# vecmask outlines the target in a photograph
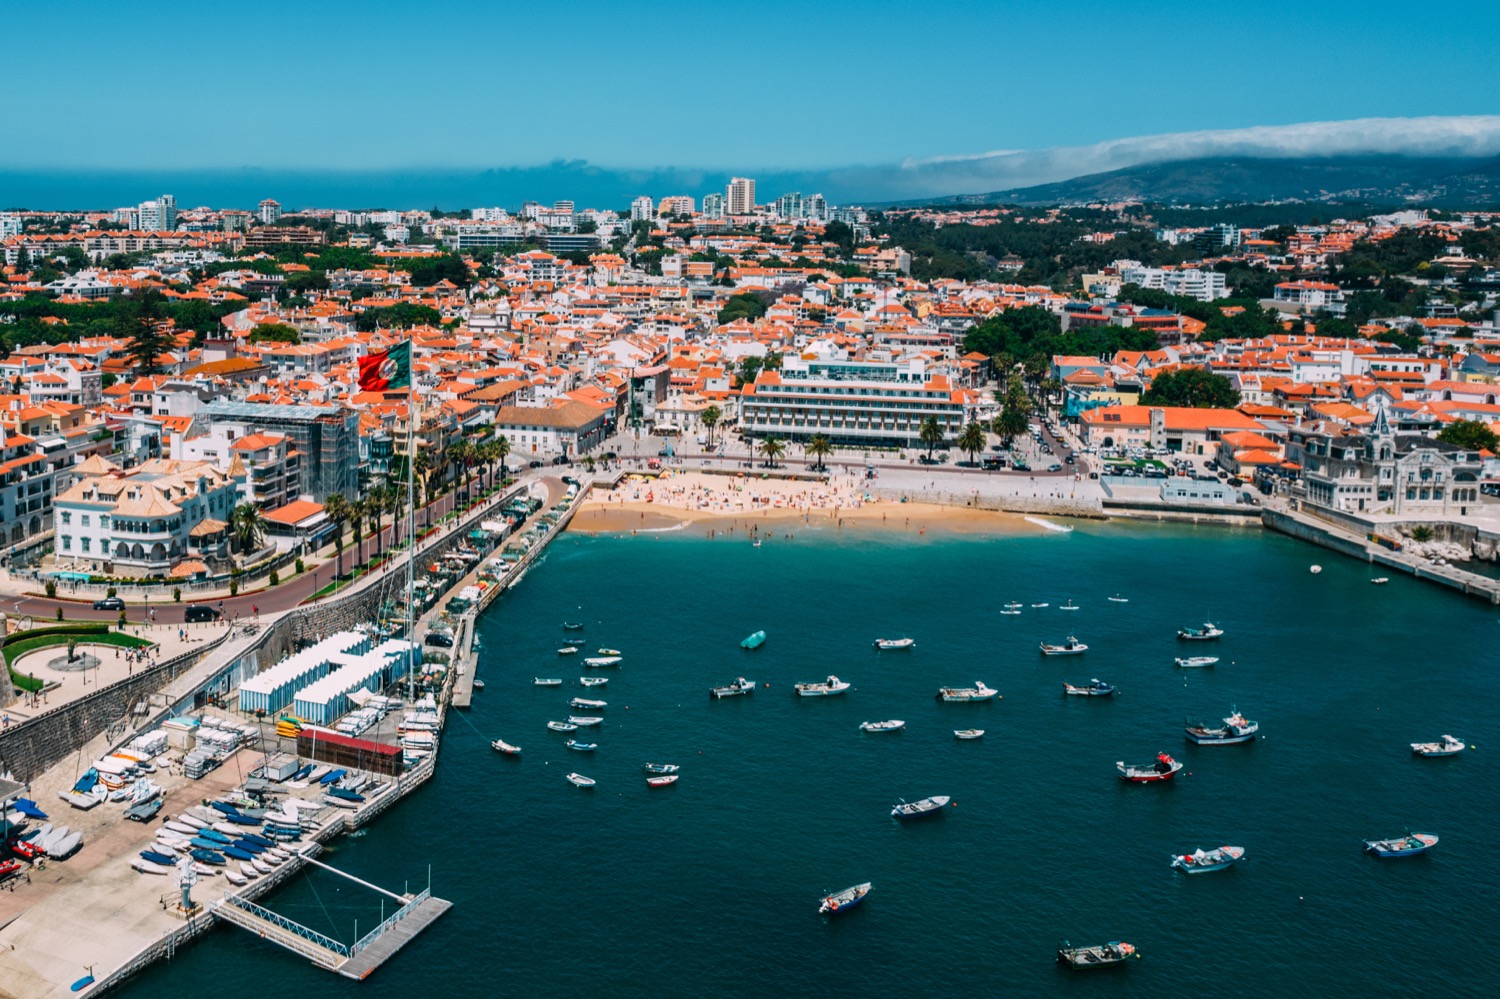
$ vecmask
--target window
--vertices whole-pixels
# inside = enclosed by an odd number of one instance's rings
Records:
[[[65,535],[62,538],[62,546],[63,550],[71,550],[71,536]]]
[[[87,537],[83,537],[81,540],[81,547],[83,552],[89,552],[91,548],[91,539]]]
[[[62,522],[65,526],[71,524],[71,512],[62,512]]]
[[[91,519],[90,515],[85,514],[81,516],[81,526],[86,527],[91,526]]]

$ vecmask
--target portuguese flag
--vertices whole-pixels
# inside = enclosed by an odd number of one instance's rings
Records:
[[[411,341],[406,341],[381,351],[371,353],[359,359],[358,382],[361,391],[382,391],[409,387],[411,383]]]

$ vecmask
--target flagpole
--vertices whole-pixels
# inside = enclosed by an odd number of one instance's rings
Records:
[[[414,594],[414,576],[417,553],[417,541],[415,533],[414,452],[416,410],[415,391],[414,350],[408,346],[408,435],[407,488],[409,553],[407,563],[406,597],[407,617],[406,637],[412,646],[408,651],[408,706],[414,698],[414,679],[416,648]]]

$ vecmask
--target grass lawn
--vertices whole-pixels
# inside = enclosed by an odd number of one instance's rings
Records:
[[[2,650],[7,668],[29,652],[48,647],[65,647],[70,639],[77,640],[79,645],[106,645],[133,648],[155,644],[142,639],[115,631],[103,634],[85,635],[48,635],[13,643]],[[17,688],[33,692],[41,690],[44,685],[43,681],[24,676],[9,669],[11,680]]]

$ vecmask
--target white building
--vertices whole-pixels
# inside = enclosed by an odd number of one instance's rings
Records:
[[[263,225],[270,225],[276,223],[282,216],[282,206],[274,200],[269,198],[261,201],[257,210],[257,214]]]
[[[691,216],[695,209],[694,200],[691,196],[683,195],[675,195],[662,198],[659,208],[659,214],[663,216],[673,215],[686,216]]]
[[[1324,309],[1336,316],[1342,315],[1345,310],[1344,293],[1337,284],[1305,280],[1278,283],[1275,287],[1273,297],[1274,303],[1294,305],[1303,310],[1315,311]]]
[[[752,213],[755,206],[755,181],[749,178],[733,177],[727,187],[725,201],[728,215],[743,215]]]
[[[1119,276],[1121,284],[1134,284],[1142,288],[1160,290],[1170,294],[1193,298],[1199,301],[1208,302],[1228,297],[1229,293],[1224,274],[1216,271],[1194,268],[1168,270],[1120,261],[1115,264],[1119,269]]]
[[[715,220],[723,218],[725,213],[725,197],[715,192],[706,194],[703,199],[703,214],[706,218]]]
[[[136,227],[144,231],[153,232],[165,232],[174,231],[177,227],[177,209],[174,195],[163,194],[158,199],[141,203],[136,210]]]
[[[14,236],[18,236],[22,233],[23,221],[19,214],[0,214],[0,240]]]
[[[636,198],[632,201],[630,215],[632,222],[638,221],[649,220],[655,217],[655,210],[653,200],[648,196],[643,195]]]

